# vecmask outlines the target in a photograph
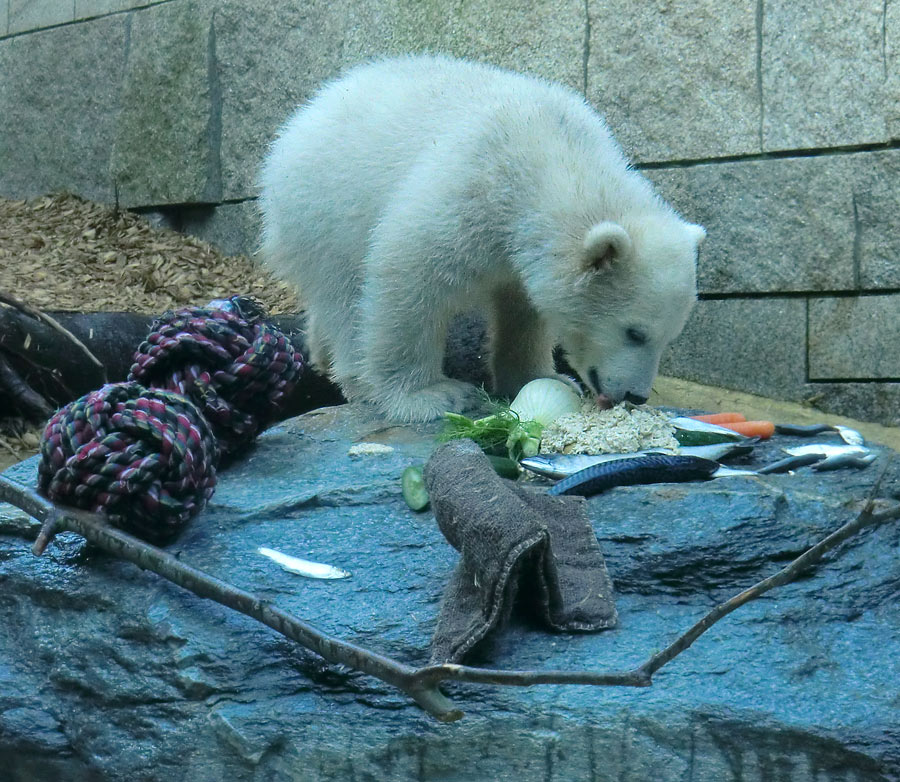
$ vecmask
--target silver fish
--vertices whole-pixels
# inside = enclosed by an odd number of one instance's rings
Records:
[[[841,425],[834,425],[833,429],[838,432],[841,438],[848,444],[856,446],[862,446],[864,443],[864,438],[859,432],[851,428]]]
[[[841,453],[826,458],[812,466],[812,470],[821,471],[835,470],[850,467],[861,469],[866,467],[874,461],[877,457],[875,453],[870,453],[863,455],[852,453]]]
[[[785,452],[793,456],[797,456],[814,453],[817,454],[822,454],[826,457],[830,457],[842,454],[856,454],[862,456],[868,454],[871,450],[863,446],[846,444],[844,445],[838,445],[818,443],[806,445],[783,448]]]
[[[523,458],[519,462],[522,467],[541,476],[557,479],[566,477],[594,465],[609,461],[641,457],[651,452],[636,452],[628,454],[569,454],[549,453]]]
[[[864,439],[861,433],[851,428],[841,425],[819,424],[805,424],[801,425],[789,424],[775,424],[775,431],[780,434],[805,437],[812,436],[828,432],[836,432],[846,444],[861,446],[864,445]]]
[[[547,453],[521,459],[520,463],[523,468],[542,476],[555,479],[564,478],[590,466],[609,461],[641,457],[653,454],[665,454],[667,451],[650,449],[632,453],[584,454],[569,454]],[[749,450],[749,446],[739,443],[730,442],[703,446],[691,446],[681,447],[678,451],[678,455],[689,455],[717,461],[732,452],[739,450]]]
[[[350,577],[350,573],[334,566],[294,557],[266,547],[259,547],[257,552],[271,559],[287,571],[309,578],[318,579],[340,579]]]
[[[718,425],[684,416],[679,416],[670,419],[669,423],[678,429],[689,431],[706,432],[722,434],[734,438],[746,439],[745,436],[741,435],[733,430]]]

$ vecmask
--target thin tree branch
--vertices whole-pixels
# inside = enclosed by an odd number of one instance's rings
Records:
[[[873,513],[876,495],[890,464],[890,457],[860,514],[811,548],[773,576],[763,580],[712,610],[665,649],[632,670],[619,672],[512,670],[483,669],[453,664],[432,665],[416,669],[392,659],[326,634],[300,619],[247,592],[192,567],[165,552],[107,524],[101,515],[56,507],[30,489],[0,475],[0,499],[12,503],[43,523],[33,549],[38,555],[58,531],[66,530],[76,532],[106,551],[163,577],[202,597],[213,600],[253,618],[334,663],[341,664],[376,677],[404,691],[426,711],[440,721],[458,720],[464,714],[438,689],[441,682],[451,680],[469,683],[526,686],[542,684],[581,684],[585,685],[646,687],[652,685],[652,675],[686,649],[716,622],[739,607],[778,586],[788,583],[834,548],[862,529],[900,518],[900,505],[879,513]]]
[[[875,500],[893,459],[890,453],[881,472],[873,485],[863,509],[855,519],[847,523],[813,546],[775,574],[757,583],[713,609],[671,644],[648,660],[640,669],[650,677],[662,667],[691,645],[702,634],[723,617],[774,588],[788,583],[798,577],[807,568],[821,560],[824,555],[864,528],[877,525],[900,517],[900,506],[880,514],[873,514]]]
[[[0,475],[0,500],[9,502],[43,523],[33,550],[38,555],[54,535],[62,531],[75,532],[106,552],[151,571],[201,597],[212,600],[253,618],[318,654],[330,662],[344,665],[376,677],[406,692],[427,711],[437,718],[446,721],[457,719],[463,715],[435,686],[413,680],[417,669],[331,636],[254,595],[188,565],[168,553],[108,524],[102,515],[68,508],[58,508],[29,488]]]
[[[13,307],[38,320],[43,322],[64,336],[83,352],[86,357],[102,372],[103,383],[107,380],[106,367],[96,357],[84,343],[52,317],[29,305],[25,302],[10,294],[0,292],[0,303]]]

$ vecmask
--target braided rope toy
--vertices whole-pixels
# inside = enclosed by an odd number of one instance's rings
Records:
[[[52,501],[106,514],[111,523],[155,543],[171,541],[204,506],[214,492],[218,459],[248,445],[262,428],[274,420],[302,373],[302,358],[282,333],[261,320],[264,310],[247,297],[234,297],[208,306],[167,312],[152,324],[150,337],[138,348],[128,382],[108,384],[63,407],[49,421],[42,436],[37,488]]]
[[[247,297],[234,297],[228,300],[212,302],[207,308],[185,309],[166,313],[152,324],[150,336],[137,349],[128,379],[151,387],[165,388],[188,397],[198,406],[212,427],[223,455],[231,455],[252,441],[261,430],[274,420],[297,381],[302,370],[302,359],[284,334],[261,319],[264,313],[260,305]]]
[[[217,448],[210,427],[190,400],[167,391],[147,389],[136,383],[107,384],[59,410],[49,421],[42,437],[38,484],[42,492],[54,501],[92,511],[104,511],[112,523],[145,538],[160,542],[171,538],[205,505],[216,485]]]

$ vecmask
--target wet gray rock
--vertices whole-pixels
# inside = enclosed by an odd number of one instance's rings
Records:
[[[900,656],[899,523],[863,532],[803,578],[728,616],[658,674],[652,688],[642,690],[545,686],[528,689],[452,685],[447,692],[467,714],[459,723],[439,725],[389,685],[327,663],[252,621],[61,534],[42,559],[29,554],[34,524],[9,506],[0,506],[0,749],[8,780],[340,780],[792,780],[900,780],[900,714],[896,662]],[[425,664],[441,592],[458,557],[427,514],[409,512],[398,492],[402,468],[427,459],[434,429],[389,427],[354,407],[317,410],[268,430],[245,457],[223,472],[213,502],[170,549],[186,561],[278,604],[328,632],[411,664]],[[641,663],[720,601],[777,570],[805,548],[855,515],[878,471],[719,479],[707,483],[621,488],[590,500],[590,512],[615,585],[620,624],[615,630],[589,635],[550,635],[520,615],[471,662],[503,668],[623,669]],[[255,552],[260,544],[346,568],[353,578],[331,582],[305,580],[276,568]],[[387,455],[351,458],[348,447],[362,440],[389,443],[396,449]],[[32,459],[6,474],[29,484],[37,467]]]

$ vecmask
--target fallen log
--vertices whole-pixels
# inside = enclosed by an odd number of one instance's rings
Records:
[[[108,382],[120,382],[127,378],[134,351],[147,335],[154,315],[123,312],[75,313],[67,312],[47,313],[89,350],[103,366],[97,366],[62,333],[48,324],[14,308],[0,306],[0,358],[25,385],[46,402],[49,408],[59,407]],[[449,338],[444,368],[448,375],[480,385],[487,383],[488,376],[484,355],[485,330],[481,322],[471,318],[461,318],[454,325]],[[308,367],[284,408],[283,417],[291,417],[319,407],[345,402],[338,387],[323,375]],[[22,416],[38,424],[47,417],[32,396],[24,399],[20,385],[5,383],[0,377],[0,418]],[[304,335],[304,318],[302,314],[272,315],[271,322],[284,332],[304,356],[308,356]]]
[[[59,407],[108,382],[126,381],[135,350],[149,332],[152,316],[134,313],[51,313],[53,318],[86,346],[103,366],[99,367],[89,361],[60,332],[16,309],[1,307],[0,312],[0,358],[9,368],[8,377],[21,379],[18,383],[0,381],[0,417],[22,416],[37,422],[47,416],[36,399],[43,398],[52,408]],[[309,369],[285,409],[285,415],[292,416],[320,406],[339,403],[343,400],[336,385]],[[293,315],[273,319],[305,353],[302,337],[303,316]]]

